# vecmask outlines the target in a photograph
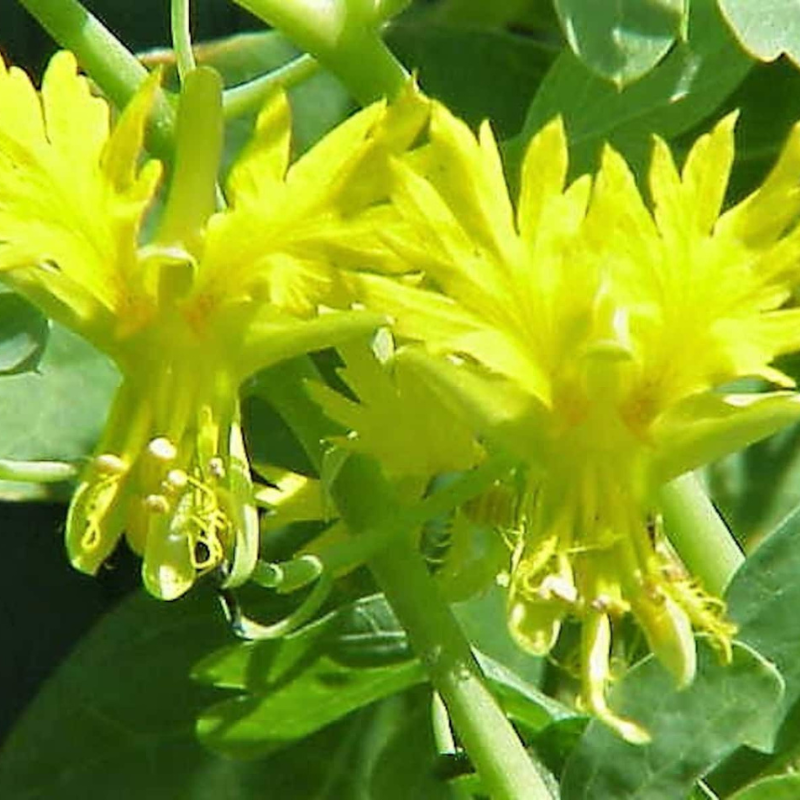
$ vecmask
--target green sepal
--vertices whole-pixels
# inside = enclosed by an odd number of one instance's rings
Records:
[[[260,369],[283,360],[312,351],[326,348],[370,332],[386,324],[387,320],[383,315],[362,311],[325,312],[313,319],[298,319],[282,313],[271,307],[266,307],[248,329],[246,337],[236,355],[236,363],[240,374],[245,375],[253,374]]]
[[[665,483],[682,474],[755,442],[800,419],[800,394],[782,391],[762,394],[718,394],[708,393],[692,397],[680,403],[657,420],[652,427],[654,453],[650,474],[657,484]]]

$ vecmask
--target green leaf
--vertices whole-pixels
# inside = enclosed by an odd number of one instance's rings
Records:
[[[196,680],[219,687],[243,690],[253,693],[263,693],[292,679],[315,661],[326,656],[346,667],[383,666],[407,661],[412,658],[404,632],[382,595],[372,595],[345,606],[281,638],[237,643],[205,656],[193,669],[192,676]]]
[[[33,306],[22,297],[14,293],[0,290],[0,376],[21,373],[35,370],[43,353],[49,334],[49,325],[47,319]]]
[[[777,530],[766,538],[749,557],[735,575],[726,594],[729,616],[740,627],[736,638],[751,646],[776,665],[785,680],[786,690],[782,702],[783,713],[800,698],[800,616],[797,612],[800,605],[800,583],[797,579],[800,568],[800,512],[795,511]]]
[[[417,661],[410,661],[392,666],[355,669],[344,666],[324,655],[288,684],[272,689],[262,696],[242,696],[219,703],[204,711],[198,720],[197,731],[202,742],[216,752],[233,757],[251,757],[267,755],[311,734],[368,704],[419,683],[425,679],[425,672]]]
[[[793,774],[771,776],[753,783],[730,797],[730,800],[796,800],[800,795],[800,775]]]
[[[424,671],[408,647],[406,635],[382,595],[372,595],[343,608],[279,640],[248,642],[226,647],[202,659],[193,671],[194,678],[216,686],[241,690],[249,693],[218,704],[205,712],[198,727],[201,737],[211,748],[230,756],[245,757],[276,751],[368,703],[426,680]],[[555,721],[576,718],[577,714],[492,658],[476,651],[475,656],[506,713],[533,735]]]
[[[555,0],[555,6],[564,32],[572,50],[594,73],[623,87],[649,72],[667,53],[681,32],[686,14],[686,0],[619,0],[613,3],[598,3],[593,0]]]
[[[604,142],[609,141],[638,169],[648,160],[652,134],[656,133],[668,139],[690,128],[709,115],[731,93],[747,74],[753,63],[742,51],[722,20],[714,0],[694,0],[691,4],[687,40],[678,44],[665,60],[642,79],[620,91],[613,85],[595,76],[570,52],[563,53],[554,63],[531,104],[521,134],[508,143],[509,174],[513,174],[525,146],[533,134],[559,113],[564,119],[571,147],[571,175],[578,175],[597,167],[600,150]]]
[[[800,64],[800,7],[796,0],[761,0],[757,3],[750,0],[718,0],[721,10],[743,48],[754,57],[764,61],[772,61],[784,53],[796,64]]]
[[[489,4],[484,0],[441,0],[428,10],[422,5],[422,11],[414,4],[410,10],[417,14],[453,25],[460,25],[475,28],[496,28],[504,25],[515,24],[531,28],[553,27],[558,28],[554,13],[549,3],[533,3],[529,0],[495,0]],[[404,18],[409,16],[408,11]]]
[[[212,646],[218,646],[230,636],[215,608],[214,597],[197,593],[171,604],[160,603],[138,592],[99,622],[46,683],[8,739],[0,757],[0,796],[21,800],[100,800],[111,797],[175,798],[188,795],[190,785],[206,774],[217,786],[227,768],[217,769],[209,756],[193,740],[193,717],[210,695],[186,679],[190,664]]]
[[[241,689],[249,693],[216,704],[204,712],[198,722],[198,735],[211,748],[228,756],[251,757],[279,750],[366,705],[424,681],[425,673],[418,661],[413,659],[406,644],[405,635],[383,597],[377,595],[362,599],[319,620],[281,639],[245,643],[224,649],[203,659],[193,672],[195,678],[221,686]]]
[[[532,734],[542,731],[552,723],[575,719],[585,719],[582,715],[546,695],[536,687],[524,681],[513,672],[477,650],[475,656],[493,692],[506,714]]]
[[[344,665],[355,667],[372,667],[398,663],[413,658],[406,634],[383,595],[377,594],[362,599],[340,610],[337,615],[340,625],[337,635],[331,643],[328,651],[332,658]]]
[[[615,711],[630,717],[645,726],[654,739],[651,744],[643,746],[628,744],[600,722],[593,721],[567,763],[562,782],[562,798],[569,800],[621,797],[639,800],[671,800],[688,795],[695,781],[743,742],[762,749],[768,747],[773,737],[783,686],[780,674],[770,663],[744,645],[735,644],[732,664],[721,664],[715,652],[701,641],[698,645],[698,674],[692,685],[676,692],[670,674],[651,656],[631,670],[614,689],[610,698]]]
[[[501,30],[478,30],[441,24],[421,24],[413,19],[407,22],[401,20],[393,24],[388,31],[387,42],[403,63],[410,69],[417,70],[420,84],[425,92],[442,102],[474,127],[485,119],[490,119],[499,138],[508,138],[517,132],[523,124],[526,107],[558,52],[556,48],[534,37],[520,35]],[[496,3],[481,4],[496,9]]]
[[[119,376],[111,362],[78,337],[55,324],[48,344],[37,371],[3,378],[0,393],[0,457],[15,460],[46,460],[67,461],[80,459],[92,450],[99,435]],[[0,482],[0,496],[4,499],[31,499],[45,497],[46,490],[37,485]]]
[[[189,680],[190,665],[206,653],[233,638],[220,613],[214,595],[200,586],[178,601],[164,604],[138,591],[98,623],[48,681],[5,743],[0,756],[0,797],[18,800],[177,800],[262,800],[266,796],[290,800],[359,800],[383,749],[412,706],[404,697],[393,704],[372,706],[286,749],[270,760],[238,761],[220,758],[199,745],[194,732],[195,715],[218,694]],[[416,773],[394,771],[399,793],[420,783]],[[405,797],[416,796],[410,788]]]

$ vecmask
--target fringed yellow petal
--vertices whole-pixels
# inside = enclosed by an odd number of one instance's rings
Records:
[[[20,78],[0,81],[0,96],[7,91],[17,112],[14,131],[7,130],[5,119],[0,120],[0,265],[6,273],[6,280],[38,302],[50,315],[75,328],[94,341],[114,333],[113,315],[123,315],[133,289],[127,284],[135,259],[139,224],[158,181],[159,165],[150,163],[137,178],[136,165],[142,141],[143,129],[155,87],[148,81],[130,103],[113,135],[108,138],[108,109],[105,102],[90,95],[85,78],[78,75],[73,55],[61,52],[54,57],[44,76],[43,107],[32,101]],[[35,118],[25,123],[18,117],[20,112],[33,113]],[[18,131],[27,127],[31,139],[23,140]],[[47,140],[38,139],[42,128],[47,132]]]
[[[0,56],[0,129],[2,135],[33,148],[44,146],[46,142],[45,130],[40,98],[25,72],[15,67],[6,68]]]
[[[253,136],[229,173],[226,185],[227,196],[232,204],[238,206],[246,204],[271,206],[281,202],[281,189],[289,163],[291,128],[289,103],[284,90],[278,89],[267,100],[258,116]]]
[[[660,233],[668,248],[676,248],[682,253],[693,232],[691,222],[690,209],[685,203],[682,183],[671,152],[667,144],[659,137],[654,137],[652,157],[648,175],[650,190],[654,205],[654,216]]]
[[[479,141],[464,123],[457,119],[442,104],[434,103],[431,114],[430,133],[430,147],[425,177],[433,185],[462,227],[470,232],[473,239],[495,256],[502,255],[513,233],[513,215],[493,137],[489,128],[484,126]],[[464,174],[472,176],[470,181],[463,181]]]
[[[720,214],[734,157],[734,146],[733,131],[738,114],[731,113],[718,123],[711,132],[698,138],[689,153],[682,171],[682,180],[685,191],[685,201],[692,211],[692,227],[697,234],[706,235],[710,233]]]
[[[343,181],[355,167],[357,158],[361,154],[375,129],[386,113],[386,102],[378,101],[352,116],[324,137],[290,167],[287,178],[306,204],[319,201],[322,197],[341,190]],[[322,175],[326,176],[324,181],[320,179]]]
[[[243,377],[272,364],[305,353],[336,345],[371,332],[387,323],[386,317],[373,312],[359,311],[326,312],[313,319],[299,319],[267,307],[251,319],[245,337],[237,343],[232,343],[230,360],[232,369]]]
[[[398,334],[408,338],[423,339],[429,337],[434,341],[450,341],[481,328],[480,320],[447,296],[417,288],[411,284],[392,281],[380,276],[368,274],[346,275],[346,285],[354,297],[367,307],[386,314],[390,318],[393,330]]]
[[[56,155],[81,172],[94,167],[109,133],[109,110],[105,101],[91,95],[86,78],[78,75],[76,59],[70,52],[60,51],[53,56],[44,75],[41,94],[48,141]]]
[[[720,219],[717,228],[720,233],[738,239],[753,249],[768,247],[796,220],[800,209],[800,187],[797,182],[800,171],[800,122],[792,129],[775,165],[761,186],[750,195],[723,215]]]
[[[398,351],[395,359],[419,374],[420,378],[448,404],[454,414],[464,418],[469,427],[486,440],[537,467],[546,461],[549,452],[548,431],[551,419],[547,408],[533,396],[520,390],[514,382],[493,376],[488,378],[483,374],[429,354],[417,347],[405,347]]]
[[[374,200],[385,199],[390,189],[386,162],[392,153],[401,151],[417,134],[427,115],[427,105],[411,85],[390,109],[381,101],[348,119],[301,157],[278,182],[271,178],[260,188],[257,203],[253,187],[259,180],[257,166],[259,146],[245,155],[241,174],[238,165],[233,165],[233,205],[209,220],[197,294],[216,296],[228,294],[232,285],[244,295],[266,295],[275,303],[282,290],[271,285],[283,270],[274,268],[279,261],[296,274],[291,283],[299,288],[306,311],[331,300],[327,295],[336,280],[330,258],[343,250],[347,259],[354,259],[353,244],[343,243],[342,222]],[[271,142],[284,141],[290,125],[285,105],[268,107],[264,121]],[[298,311],[297,293],[291,293],[289,311]],[[410,122],[398,116],[398,106],[408,111]],[[240,193],[247,174],[252,188]]]
[[[566,179],[568,163],[567,143],[563,122],[558,116],[533,137],[528,145],[522,165],[520,194],[517,213],[517,224],[520,235],[531,247],[543,231],[540,220],[543,209],[550,200],[562,193]]]
[[[432,476],[440,473],[469,469],[479,461],[481,451],[471,430],[462,420],[453,417],[438,395],[407,362],[390,359],[383,364],[362,340],[338,347],[346,366],[338,374],[358,398],[358,402],[351,401],[326,386],[315,384],[309,386],[312,397],[320,404],[328,415],[352,433],[341,443],[345,447],[378,458],[388,477],[393,480],[417,478],[416,491],[422,492]]]

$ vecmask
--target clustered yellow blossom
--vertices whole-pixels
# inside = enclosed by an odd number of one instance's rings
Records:
[[[551,651],[567,618],[581,622],[582,698],[589,709],[631,741],[646,741],[646,731],[610,710],[606,698],[614,624],[631,613],[679,685],[691,683],[695,670],[694,629],[707,633],[726,659],[733,633],[722,606],[687,575],[661,521],[658,490],[672,479],[800,418],[800,402],[790,379],[771,366],[775,357],[800,347],[800,311],[790,304],[800,258],[800,130],[794,129],[773,171],[752,195],[722,211],[734,151],[732,115],[696,142],[679,172],[665,142],[655,139],[646,204],[624,159],[607,146],[596,175],[568,182],[567,140],[558,119],[534,136],[525,155],[516,207],[509,196],[499,152],[488,123],[475,135],[444,108],[409,89],[392,107],[380,102],[353,116],[290,167],[290,107],[280,91],[269,99],[221,194],[215,188],[222,134],[219,78],[208,69],[189,74],[179,101],[176,156],[168,190],[160,193],[161,163],[141,158],[145,125],[158,86],[157,75],[147,79],[112,128],[107,103],[92,96],[70,53],[54,56],[38,94],[22,71],[0,65],[0,273],[4,282],[111,356],[123,376],[104,433],[70,505],[66,536],[72,563],[94,573],[124,533],[143,561],[144,584],[158,597],[176,598],[203,572],[221,568],[230,586],[248,579],[257,558],[258,524],[239,418],[238,388],[247,375],[282,358],[353,338],[343,375],[358,399],[348,401],[323,388],[311,390],[333,417],[352,431],[344,446],[378,456],[406,499],[417,500],[439,471],[472,467],[487,452],[497,451],[517,462],[514,502],[502,503],[508,554],[508,624],[518,643],[537,655]],[[358,338],[388,321],[403,347],[376,361]],[[725,386],[742,377],[760,377],[780,390],[753,394],[728,393]]]
[[[178,113],[176,158],[164,209],[153,234],[143,235],[163,171],[158,160],[140,162],[145,126],[158,84],[155,74],[145,81],[112,128],[108,103],[92,95],[70,52],[56,54],[45,73],[40,96],[22,71],[0,65],[0,271],[3,281],[111,356],[123,376],[98,451],[85,470],[69,511],[66,538],[70,558],[77,568],[93,574],[125,533],[131,548],[144,555],[143,576],[147,588],[158,597],[173,598],[186,591],[199,573],[222,567],[230,586],[245,580],[256,562],[258,529],[249,469],[240,427],[238,389],[245,377],[274,361],[331,344],[375,327],[383,318],[361,311],[316,314],[336,296],[335,279],[323,241],[336,239],[342,213],[359,207],[377,178],[363,169],[366,157],[412,134],[409,124],[386,125],[386,104],[378,103],[347,121],[290,167],[290,110],[283,92],[274,93],[260,114],[253,137],[228,174],[223,207],[214,201],[222,132],[219,77],[209,69],[198,70],[185,81]],[[330,246],[346,262],[347,242]]]
[[[412,343],[394,357],[412,364],[493,447],[514,455],[525,468],[526,482],[504,527],[512,544],[508,593],[508,623],[518,643],[539,656],[554,647],[564,618],[576,618],[582,625],[582,697],[588,708],[634,742],[648,736],[635,722],[617,717],[606,702],[613,624],[630,612],[639,622],[653,651],[685,686],[696,672],[693,628],[707,633],[726,659],[734,627],[724,620],[723,607],[688,577],[662,529],[657,492],[668,481],[800,417],[800,402],[790,379],[769,365],[775,357],[800,346],[800,310],[786,307],[800,256],[800,229],[794,225],[800,211],[800,130],[794,130],[774,169],[756,192],[723,214],[722,208],[734,151],[732,115],[696,142],[680,172],[666,144],[656,138],[648,178],[652,206],[645,205],[627,163],[606,146],[597,175],[567,183],[567,144],[561,120],[555,119],[532,138],[523,162],[518,203],[512,206],[495,140],[487,123],[476,136],[440,104],[434,104],[426,142],[394,161],[391,203],[398,215],[397,229],[386,225],[376,236],[407,265],[405,275],[351,275],[350,285],[368,307],[391,314],[396,333]],[[725,383],[755,375],[785,389],[761,394],[726,394]]]

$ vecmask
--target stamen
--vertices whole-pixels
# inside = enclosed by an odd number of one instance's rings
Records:
[[[539,587],[537,593],[542,599],[547,600],[555,598],[570,604],[577,602],[578,595],[576,587],[568,579],[561,575],[555,575],[551,574],[546,576]]]
[[[120,476],[127,471],[128,466],[123,459],[113,454],[107,453],[96,456],[94,460],[95,467],[100,475],[115,476]]]
[[[170,440],[165,437],[159,437],[150,441],[147,448],[148,453],[154,458],[163,462],[172,462],[177,456],[177,450],[175,446]]]
[[[175,492],[185,488],[189,482],[188,475],[183,470],[173,469],[168,472],[164,484],[166,484],[165,489],[171,492]]]
[[[152,513],[161,514],[166,514],[170,511],[170,506],[167,498],[159,494],[151,494],[144,498],[143,502],[147,510]]]

